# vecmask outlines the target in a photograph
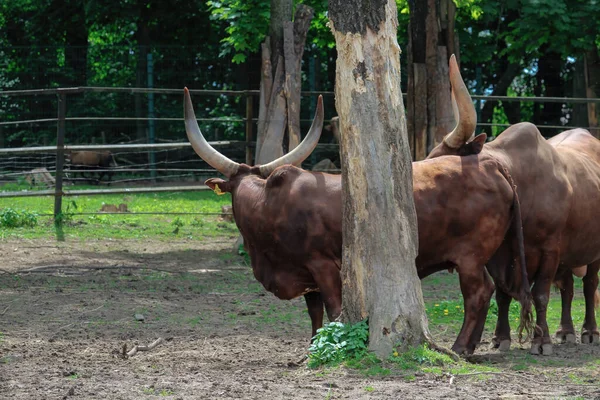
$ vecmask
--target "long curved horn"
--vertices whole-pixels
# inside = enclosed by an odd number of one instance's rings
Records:
[[[312,152],[318,143],[321,133],[324,119],[323,102],[321,94],[318,99],[316,113],[309,132],[301,143],[289,153],[273,161],[259,167],[262,176],[265,177],[269,176],[276,168],[282,165],[289,164],[295,165],[299,164],[307,158]]]
[[[190,96],[189,91],[186,86],[184,89],[184,115],[186,131],[189,140],[196,153],[206,162],[228,178],[235,174],[239,168],[239,164],[226,157],[213,148],[206,140],[202,134],[197,122]]]
[[[452,90],[452,96],[453,108],[457,125],[452,132],[447,135],[444,139],[445,144],[452,148],[458,148],[465,144],[475,131],[475,127],[477,122],[477,118],[473,102],[461,76],[454,54],[450,57],[449,64],[449,73]]]

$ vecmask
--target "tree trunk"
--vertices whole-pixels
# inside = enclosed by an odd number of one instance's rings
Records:
[[[255,156],[255,164],[263,164],[269,162],[284,154],[283,141],[288,131],[289,143],[286,147],[290,150],[297,146],[301,140],[300,129],[300,100],[301,78],[301,64],[307,32],[314,14],[313,9],[301,4],[297,6],[294,22],[291,22],[291,0],[279,1],[272,0],[271,33],[275,32],[275,27],[282,31],[275,36],[267,38],[261,47],[262,51],[262,66],[261,91],[257,135],[257,144]],[[280,3],[289,3],[290,15],[286,15],[288,8]]]
[[[429,336],[420,282],[416,273],[415,260],[417,249],[417,225],[412,188],[412,172],[409,146],[400,85],[400,50],[397,40],[397,12],[395,0],[329,0],[329,13],[338,52],[335,89],[336,107],[340,117],[342,165],[343,209],[344,216],[342,280],[343,284],[343,320],[352,323],[369,318],[369,348],[381,357],[388,356],[396,344],[403,348],[425,342]]]
[[[587,98],[597,98],[600,94],[600,56],[597,48],[594,48],[585,53],[585,67],[586,89]],[[590,131],[595,137],[600,139],[599,108],[598,103],[588,103],[588,122],[590,129]]]
[[[274,74],[277,67],[277,64],[279,57],[284,57],[283,43],[284,41],[284,26],[286,22],[291,21],[292,17],[293,0],[271,0],[269,35],[271,46],[271,60],[272,74]]]
[[[296,10],[294,22],[288,20],[284,24],[284,33],[285,77],[285,92],[287,101],[288,117],[288,129],[289,143],[288,148],[290,151],[301,142],[300,121],[301,67],[306,37],[312,19],[314,15],[314,9],[305,5],[299,4]]]
[[[448,61],[451,54],[458,52],[457,37],[454,33],[455,6],[453,1],[447,0],[409,0],[410,14],[408,56],[408,86],[407,103],[408,133],[414,160],[424,159],[429,151],[443,140],[444,136],[453,129],[454,121],[450,96],[450,86],[448,76]]]
[[[572,67],[572,93],[565,93],[568,97],[584,98],[587,96],[586,89],[585,57],[578,57]],[[586,103],[574,103],[572,106],[572,115],[569,121],[569,126],[578,127],[588,127],[588,108]]]
[[[492,93],[493,96],[506,96],[509,88],[515,77],[522,71],[518,63],[509,63],[507,58],[503,59],[505,67],[501,76],[494,86],[494,89]],[[518,102],[502,102],[505,112],[509,120],[509,123],[514,124],[520,122],[520,108]],[[487,122],[491,123],[493,117],[494,109],[497,105],[499,101],[487,100],[484,105],[481,112],[481,122]]]
[[[137,47],[138,51],[137,56],[136,87],[147,87],[147,55],[150,49],[150,40],[149,19],[150,19],[148,7],[141,7],[139,20],[136,33]],[[134,97],[136,118],[142,118],[147,117],[146,110],[144,106],[143,98],[144,94],[136,93]],[[137,139],[145,142],[147,138],[146,129],[146,121],[138,119],[136,122]]]
[[[564,97],[564,85],[561,75],[563,63],[562,57],[559,53],[552,51],[543,51],[543,55],[538,59],[538,70],[536,76],[539,95],[546,97]],[[539,126],[548,125],[561,125],[562,109],[563,103],[545,103],[541,104],[537,103],[539,106],[534,114],[534,124]],[[553,136],[561,131],[561,129],[542,129],[541,132],[545,137]]]

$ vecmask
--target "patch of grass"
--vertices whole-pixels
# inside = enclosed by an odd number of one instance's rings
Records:
[[[152,387],[146,387],[142,389],[143,393],[147,395],[151,395],[155,394],[155,389]]]
[[[369,353],[365,351],[365,352],[354,357],[348,359],[344,361],[344,365],[348,368],[359,370],[364,376],[387,376],[391,374],[391,369],[386,367],[382,361],[376,357],[373,353]]]
[[[375,389],[371,386],[367,386],[363,389],[365,389],[365,391],[370,393],[375,391]]]
[[[588,383],[586,379],[583,377],[577,374],[573,373],[568,373],[566,376],[567,380],[568,380],[573,383],[578,384],[584,384]]]
[[[200,316],[197,316],[190,318],[187,319],[187,323],[193,327],[194,327],[200,324],[203,319],[204,319],[203,316],[199,315]]]
[[[222,205],[231,204],[230,195],[218,196],[211,191],[199,191],[197,192],[177,192],[75,196],[67,198],[63,203],[62,228],[66,239],[86,240],[91,239],[133,239],[156,238],[168,240],[175,235],[200,240],[204,237],[238,235],[238,230],[234,223],[220,221],[219,215],[139,215],[123,214],[111,215],[101,214],[88,216],[74,214],[81,212],[98,212],[104,204],[114,204],[127,203],[129,212],[154,212],[166,211],[220,213]],[[32,225],[17,225],[12,229],[1,232],[2,238],[26,239],[41,238],[52,238],[56,235],[51,216],[38,216],[53,213],[54,200],[52,196],[38,197],[6,198],[0,199],[0,209],[25,210],[20,215],[28,221],[34,220],[29,216],[36,215],[36,223]],[[12,184],[0,186],[0,191],[10,191],[28,189],[28,187]],[[83,189],[91,186],[74,186],[69,189]]]
[[[422,367],[432,367],[449,365],[455,363],[450,357],[430,349],[425,344],[417,347],[412,348],[406,352],[400,353],[396,351],[390,356],[389,361],[393,363],[398,368],[402,370],[419,370],[424,368]]]

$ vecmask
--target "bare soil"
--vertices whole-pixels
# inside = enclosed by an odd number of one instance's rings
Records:
[[[397,372],[387,376],[367,377],[360,371],[345,368],[312,370],[301,361],[308,347],[310,324],[303,300],[284,302],[265,292],[241,257],[232,254],[234,238],[211,239],[203,241],[109,241],[66,242],[21,240],[0,242],[0,399],[274,399],[365,398],[398,399],[495,399],[600,398],[600,346],[556,345],[554,355],[544,357],[539,366],[522,371],[515,367],[517,358],[536,365],[537,359],[525,355],[528,351],[513,344],[513,350],[502,354],[489,349],[489,332],[471,362],[497,366],[503,373],[460,375],[418,373],[410,378]],[[147,345],[160,337],[166,341],[152,350],[127,357],[122,355],[136,344]],[[437,342],[449,346],[458,332],[434,332]]]

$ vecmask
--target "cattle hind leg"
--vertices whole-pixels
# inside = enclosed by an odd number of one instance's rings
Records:
[[[559,278],[555,280],[560,291],[561,297],[561,319],[559,327],[556,333],[556,339],[562,343],[575,343],[575,333],[571,313],[572,302],[574,293],[573,286],[574,286],[573,277],[571,270],[567,268]]]
[[[506,351],[510,349],[511,341],[509,315],[510,306],[512,299],[512,297],[501,289],[497,287],[496,294],[496,299],[498,310],[498,317],[493,339],[492,340],[492,346],[500,351]]]
[[[583,279],[583,285],[585,301],[585,306],[586,310],[584,322],[581,335],[581,343],[588,344],[600,345],[600,334],[597,327],[595,315],[595,308],[598,284],[598,272],[600,269],[600,260],[598,260],[588,265],[587,272]]]
[[[530,353],[534,355],[552,355],[552,342],[549,333],[546,317],[551,285],[558,266],[558,254],[554,252],[546,252],[542,256],[538,272],[532,292],[536,313],[536,327],[534,337],[531,346]]]
[[[461,263],[458,269],[461,290],[464,298],[464,306],[465,312],[462,329],[451,349],[458,354],[463,354],[468,355],[472,354],[480,340],[491,297],[494,290],[494,286],[483,267],[472,263]]]

